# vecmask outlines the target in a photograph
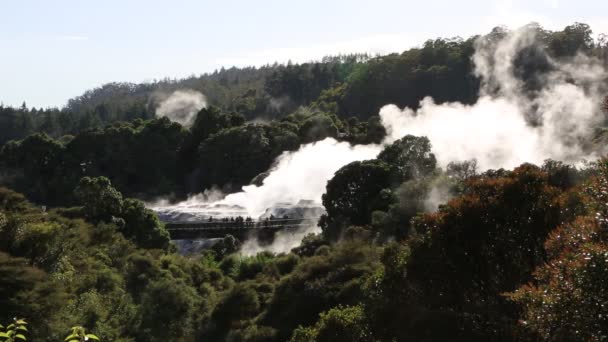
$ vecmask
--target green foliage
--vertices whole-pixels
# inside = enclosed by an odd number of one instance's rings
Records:
[[[458,39],[441,39],[427,41],[421,49],[412,49],[399,54],[377,57],[357,66],[349,77],[345,94],[339,103],[340,114],[356,115],[361,118],[367,118],[371,115],[377,113],[382,106],[389,103],[416,108],[424,96],[431,96],[440,103],[447,101],[457,101],[465,103],[471,103],[476,99],[479,83],[472,75],[472,68],[471,57],[473,53],[474,37],[465,41]]]
[[[144,206],[143,202],[132,198],[123,199],[122,194],[115,189],[107,178],[103,177],[83,177],[75,191],[77,197],[83,206],[83,212],[88,218],[94,222],[101,221],[117,223],[124,236],[131,239],[143,248],[153,248],[166,249],[169,245],[170,236],[154,212]]]
[[[300,325],[305,326],[312,325],[317,319],[320,313],[340,304],[349,305],[354,305],[363,298],[362,290],[366,277],[374,272],[374,269],[378,267],[378,250],[367,244],[355,241],[338,245],[328,253],[324,255],[317,255],[304,260],[287,276],[281,279],[268,306],[259,323],[277,329],[277,340],[286,340],[291,336],[294,329]]]
[[[0,252],[0,308],[0,318],[2,322],[7,322],[12,320],[14,316],[22,315],[26,315],[32,319],[34,323],[40,323],[34,333],[44,332],[47,325],[53,324],[54,320],[52,314],[62,303],[64,294],[63,289],[57,284],[51,281],[46,273],[38,269],[28,265],[26,259],[13,257],[3,252]],[[17,327],[14,324],[12,328]]]
[[[74,342],[95,341],[100,341],[100,340],[96,335],[92,334],[87,334],[85,328],[78,326],[76,326],[71,328],[71,333],[63,340],[66,342]]]
[[[386,135],[386,129],[382,124],[379,116],[371,116],[368,120],[365,126],[361,131],[365,132],[365,136],[358,139],[355,136],[355,142],[359,141],[362,143],[379,143],[383,140]]]
[[[413,228],[418,234],[411,243],[406,263],[397,262],[396,277],[387,278],[390,265],[385,258],[385,275],[381,277],[386,297],[399,304],[394,306],[384,305],[382,301],[376,307],[381,309],[372,316],[381,318],[375,326],[379,329],[390,330],[398,340],[412,335],[419,338],[442,339],[451,336],[465,339],[476,338],[498,338],[514,333],[517,319],[512,305],[501,294],[530,280],[534,266],[542,263],[544,256],[542,245],[549,232],[561,222],[558,189],[549,185],[547,175],[538,168],[530,165],[524,165],[512,171],[496,177],[490,175],[470,180],[468,184],[467,195],[454,199],[436,213],[423,215],[414,219]],[[404,327],[402,321],[409,321],[412,326]],[[443,328],[434,329],[438,324]]]
[[[87,177],[83,177],[80,181],[78,186],[75,190],[76,197],[83,206],[84,213],[89,219],[109,221],[113,217],[117,217],[121,215],[123,203],[122,194],[112,187],[110,180],[105,177],[97,177],[93,178]]]
[[[320,140],[329,137],[336,138],[338,135],[338,129],[335,124],[333,120],[328,116],[323,114],[317,114],[310,117],[303,122],[300,128],[299,134],[302,139],[304,143]]]
[[[95,225],[78,218],[61,217],[56,211],[42,212],[34,208],[28,203],[19,204],[18,197],[8,191],[2,191],[3,197],[11,200],[4,202],[10,210],[2,211],[3,222],[0,234],[0,319],[6,321],[17,315],[28,316],[32,323],[31,336],[36,341],[60,341],[64,332],[73,324],[84,324],[104,340],[131,342],[140,339],[148,341],[180,339],[195,336],[203,318],[209,319],[212,309],[217,302],[217,294],[232,286],[223,277],[216,265],[189,260],[162,250],[149,250],[139,249],[119,232],[131,222],[147,223],[146,214],[133,208],[135,216],[143,215],[144,219],[132,219],[126,214],[126,225],[117,226],[115,222],[101,222]],[[143,208],[127,199],[124,203]],[[167,323],[159,324],[159,319]]]
[[[140,246],[144,248],[153,248],[166,249],[169,247],[170,237],[168,232],[167,232],[155,213],[151,210],[146,208],[141,201],[134,199],[126,199],[124,201],[120,216],[124,219],[125,224],[121,231],[127,238],[131,238]]]
[[[21,319],[14,318],[12,323],[5,327],[0,324],[0,341],[10,342],[27,341],[27,336],[29,331],[27,327],[28,323],[25,320]]]
[[[177,340],[191,335],[194,324],[196,310],[200,303],[200,299],[195,290],[182,282],[169,279],[162,279],[152,282],[147,286],[143,293],[141,303],[141,324],[139,328],[141,339],[152,342],[157,341]]]
[[[223,301],[219,303],[214,313],[215,317],[217,317],[220,322],[243,319],[251,317],[259,312],[260,303],[256,292],[253,288],[245,286],[240,286],[236,285],[230,292]]]
[[[18,314],[32,318],[31,336],[37,340],[57,340],[70,325],[82,323],[102,339],[122,342],[173,340],[285,341],[362,341],[474,339],[552,338],[556,333],[576,339],[575,330],[589,340],[601,332],[603,312],[605,273],[602,225],[606,222],[604,164],[584,174],[560,164],[548,163],[542,168],[526,164],[512,171],[493,171],[477,175],[473,164],[452,164],[445,175],[437,170],[394,186],[393,176],[398,170],[386,162],[377,160],[359,163],[382,171],[383,188],[369,181],[370,196],[389,196],[385,206],[368,214],[365,226],[343,226],[342,241],[329,244],[324,235],[309,235],[293,254],[279,255],[264,253],[248,257],[232,254],[239,244],[229,236],[199,258],[185,258],[162,249],[137,249],[150,240],[143,227],[156,227],[157,219],[136,200],[123,199],[119,219],[92,223],[62,209],[44,213],[10,190],[0,191],[0,203],[4,203],[0,233],[0,296],[5,321]],[[425,206],[425,194],[432,188],[452,189],[458,183],[458,195],[434,213],[420,214]],[[376,233],[399,236],[397,242],[386,244]],[[597,176],[582,189],[581,181],[586,174]],[[112,193],[109,183],[96,190]],[[367,178],[362,176],[353,186],[365,184]]]
[[[304,328],[300,327],[296,329],[290,341],[293,342],[310,342],[315,341],[322,342],[339,341],[348,342],[357,342],[374,341],[367,323],[363,307],[359,306],[345,307],[338,306],[324,313],[321,313],[319,321],[312,328]]]
[[[379,233],[382,240],[391,239],[405,240],[410,236],[411,230],[411,222],[414,217],[423,212],[431,212],[437,210],[437,205],[445,202],[453,196],[462,192],[463,182],[455,177],[451,177],[437,170],[433,173],[422,178],[412,179],[404,182],[392,192],[394,200],[388,207],[388,210],[384,211],[379,210],[372,212],[371,219],[371,225],[374,230]]]
[[[270,125],[257,125],[251,124],[223,129],[203,140],[198,148],[197,156],[193,156],[198,160],[198,192],[215,185],[231,185],[231,189],[239,189],[243,185],[248,184],[254,177],[268,169],[275,158],[286,150],[296,150],[301,142],[288,123],[274,123]]]
[[[31,205],[27,200],[24,195],[11,190],[4,187],[0,187],[0,209],[6,211],[15,211],[26,212],[31,209]]]
[[[15,184],[15,188],[28,188],[28,194],[36,199],[57,196],[49,191],[47,183],[52,182],[57,175],[57,168],[60,163],[60,157],[64,149],[62,145],[48,137],[46,134],[34,134],[19,142],[11,141],[0,148],[0,166],[14,170],[8,173],[14,174],[11,178]]]
[[[554,54],[561,57],[573,56],[577,53],[583,51],[588,51],[593,48],[594,42],[592,35],[592,31],[588,24],[577,23],[565,27],[563,31],[552,34],[549,43],[549,47]]]
[[[244,185],[261,172],[265,171],[272,160],[270,141],[261,126],[250,125],[223,130],[212,136],[201,144],[199,148],[199,161],[201,165],[201,182],[206,188],[214,184],[225,184],[232,180],[236,188]]]
[[[608,313],[606,307],[607,296],[608,264],[606,258],[608,247],[608,241],[605,231],[607,226],[608,170],[606,160],[602,160],[597,167],[597,175],[585,183],[582,188],[584,195],[583,200],[587,210],[571,222],[561,226],[551,233],[544,246],[548,257],[548,262],[538,265],[534,273],[534,281],[524,285],[507,296],[523,309],[522,326],[528,331],[536,334],[546,340],[562,339],[600,341],[607,335]]]
[[[417,137],[408,135],[383,148],[385,149],[379,154],[377,159],[386,163],[391,166],[391,172],[396,182],[399,183],[413,179],[419,178],[427,175],[434,171],[436,167],[436,159],[434,155],[431,151],[430,141],[425,137]]]
[[[381,161],[373,160],[372,161],[354,162],[343,167],[335,173],[334,177],[328,182],[326,192],[323,196],[323,204],[327,211],[327,221],[322,222],[325,236],[330,239],[338,239],[345,222],[357,225],[370,223],[370,215],[374,210],[385,209],[389,199],[380,191],[390,186],[391,182],[390,166]]]
[[[180,126],[164,118],[145,122],[138,121],[131,124],[117,124],[104,129],[82,132],[64,144],[43,135],[33,135],[21,141],[12,141],[0,149],[0,171],[9,175],[4,181],[13,188],[25,193],[31,198],[49,204],[74,204],[74,197],[69,195],[83,176],[105,176],[120,189],[128,194],[141,193],[154,195],[171,191],[177,187],[178,175],[177,168],[178,152],[187,132]],[[27,154],[31,158],[24,158]]]
[[[197,115],[194,123],[190,130],[190,134],[186,138],[183,144],[180,148],[179,155],[179,161],[181,166],[182,172],[193,172],[196,167],[196,162],[198,158],[194,158],[201,143],[206,140],[212,135],[217,133],[224,129],[241,126],[244,122],[244,118],[237,114],[231,114],[221,111],[218,107],[211,106],[202,109]]]
[[[478,35],[465,40],[458,38],[429,40],[421,47],[386,56],[348,55],[325,57],[321,61],[301,64],[268,65],[257,68],[222,68],[214,72],[178,80],[166,79],[144,84],[109,83],[69,100],[67,106],[61,109],[55,108],[39,109],[22,106],[17,108],[0,106],[0,145],[8,141],[22,139],[28,135],[37,132],[57,138],[121,122],[152,119],[162,97],[158,93],[167,94],[180,89],[190,89],[202,92],[212,105],[227,111],[236,111],[249,120],[262,117],[267,119],[283,117],[304,104],[346,118],[354,115],[365,120],[377,114],[380,108],[388,103],[415,108],[424,97],[431,96],[439,103],[451,101],[471,103],[476,100],[479,88],[479,80],[473,76],[471,59]],[[536,31],[541,47],[546,49],[553,58],[570,58],[580,51],[607,60],[605,39],[600,36],[594,41],[591,29],[587,24],[575,23],[553,33],[537,25],[528,25]],[[542,73],[537,70],[546,68],[547,64],[539,63],[534,53],[524,52],[525,58],[517,58],[514,70],[524,71],[526,86]],[[497,28],[483,38],[492,41],[506,33],[505,29]]]
[[[289,255],[282,256],[275,259],[275,264],[280,275],[285,275],[291,273],[300,262],[302,260],[295,254],[287,254]]]
[[[368,58],[364,55],[352,55],[335,58],[328,58],[325,63],[320,63],[290,64],[278,67],[265,81],[265,89],[268,94],[275,98],[285,98],[290,101],[283,106],[288,110],[310,102],[318,98],[324,89],[328,89],[335,83],[344,81],[347,76],[356,65]]]
[[[222,260],[224,257],[237,252],[240,248],[240,243],[234,236],[230,235],[226,235],[224,238],[213,245],[212,250],[215,254],[216,260]]]
[[[274,260],[274,255],[269,252],[263,252],[254,256],[241,258],[238,265],[237,277],[239,280],[252,279],[262,272],[265,268],[269,267]]]
[[[243,117],[237,114],[227,113],[223,113],[218,107],[210,107],[208,108],[203,108],[198,114],[191,130],[193,138],[195,136],[199,143],[205,140],[212,135],[224,129],[232,127],[237,127],[243,125],[245,121]]]
[[[323,203],[328,213],[320,221],[325,237],[331,240],[337,240],[350,224],[360,226],[371,225],[379,232],[386,236],[402,238],[408,233],[408,221],[417,213],[425,210],[425,200],[432,186],[431,181],[436,179],[430,175],[436,172],[436,158],[431,152],[430,142],[427,138],[409,135],[385,147],[377,159],[349,164],[341,168],[327,184],[326,192],[323,196]],[[399,224],[404,225],[404,229],[400,229]],[[399,201],[400,196],[405,201]]]
[[[309,257],[315,255],[316,251],[323,246],[327,246],[328,242],[324,238],[322,234],[307,234],[302,240],[301,244],[297,247],[292,250],[293,253],[302,257]]]

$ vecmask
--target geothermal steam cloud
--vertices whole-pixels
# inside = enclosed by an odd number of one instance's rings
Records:
[[[584,159],[595,159],[597,155],[583,147],[603,118],[600,106],[602,96],[605,92],[606,72],[598,61],[581,55],[567,62],[554,61],[542,51],[536,41],[534,31],[524,28],[511,33],[497,43],[482,38],[478,41],[473,59],[476,74],[481,78],[482,86],[479,100],[473,106],[459,103],[435,104],[431,98],[424,99],[417,111],[407,108],[401,110],[392,104],[381,108],[380,115],[389,135],[387,142],[393,141],[407,134],[427,136],[430,140],[440,165],[445,166],[451,161],[476,159],[481,170],[493,168],[512,168],[526,162],[539,164],[548,158],[576,163]],[[523,49],[536,49],[547,62],[551,71],[539,76],[540,90],[524,92],[524,82],[515,76],[514,61]]]
[[[437,104],[430,98],[424,99],[417,111],[408,108],[400,109],[393,104],[381,108],[380,115],[388,134],[385,143],[390,143],[408,134],[428,137],[441,167],[451,162],[476,159],[480,171],[492,168],[512,168],[525,162],[540,163],[549,158],[575,163],[585,159],[596,159],[596,154],[583,148],[585,141],[589,141],[593,129],[603,120],[600,105],[605,89],[606,72],[596,60],[581,55],[567,62],[551,60],[537,44],[533,30],[521,29],[508,34],[502,39],[493,41],[480,38],[473,59],[476,75],[480,77],[482,84],[479,100],[473,105],[454,103]],[[297,152],[287,152],[280,156],[261,186],[246,186],[242,192],[230,195],[216,203],[233,204],[244,207],[253,216],[276,203],[285,201],[294,203],[301,199],[320,201],[326,183],[340,167],[354,161],[374,158],[382,149],[382,145],[349,145],[329,138],[320,142],[304,145]],[[524,82],[515,76],[514,62],[521,51],[527,48],[537,49],[550,65],[549,71],[541,76],[538,89],[533,92],[524,92]],[[294,243],[290,240],[270,247],[273,251],[288,251]]]
[[[206,98],[202,93],[188,89],[175,91],[160,103],[156,110],[156,116],[161,117],[167,117],[172,121],[179,123],[187,128],[193,124],[197,114],[202,108],[206,108],[207,104]]]
[[[380,150],[380,145],[359,145],[353,146],[347,143],[328,138],[316,143],[304,145],[296,152],[286,152],[279,157],[269,175],[264,180],[262,186],[251,185],[243,187],[243,191],[229,195],[219,203],[243,206],[252,216],[257,217],[266,209],[278,203],[285,202],[294,204],[303,199],[310,200],[320,203],[322,195],[325,191],[327,181],[332,178],[335,172],[348,163],[358,160],[372,159],[376,157]]]
[[[390,143],[408,134],[428,137],[441,167],[445,167],[449,162],[476,159],[480,171],[492,168],[513,168],[525,162],[540,163],[549,158],[575,163],[585,159],[595,159],[594,151],[586,151],[583,146],[603,117],[600,106],[606,72],[596,60],[581,55],[568,62],[558,62],[544,55],[552,70],[542,76],[540,90],[524,93],[523,81],[514,76],[514,62],[521,51],[527,48],[540,48],[535,39],[535,31],[525,28],[510,33],[498,41],[487,41],[481,38],[477,45],[473,59],[476,73],[483,82],[479,99],[474,105],[455,103],[436,104],[431,98],[424,99],[417,111],[407,108],[402,110],[392,104],[381,108],[380,115],[388,134],[385,143]],[[262,186],[246,186],[242,192],[230,195],[224,199],[224,203],[240,205],[248,209],[253,215],[277,202],[292,202],[302,199],[320,200],[326,183],[340,167],[354,161],[373,158],[382,150],[382,145],[360,145],[352,146],[329,139],[320,142],[304,145],[298,151],[285,153],[280,156]]]

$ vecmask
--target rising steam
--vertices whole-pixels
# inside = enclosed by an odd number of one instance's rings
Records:
[[[430,140],[441,167],[452,161],[476,159],[481,170],[492,168],[511,168],[525,162],[540,163],[549,158],[574,163],[579,162],[583,159],[596,159],[595,152],[584,148],[594,130],[604,119],[600,106],[605,84],[606,72],[596,60],[580,55],[567,62],[555,61],[541,51],[542,56],[549,65],[550,71],[538,76],[541,83],[540,89],[525,92],[526,84],[515,76],[514,61],[523,49],[537,48],[534,31],[526,27],[509,34],[498,42],[489,42],[480,38],[473,58],[476,74],[481,78],[482,86],[479,100],[473,106],[459,103],[435,104],[432,98],[425,98],[417,111],[407,108],[401,110],[392,104],[381,108],[380,115],[389,135],[387,142],[393,141],[407,134],[427,136]]]
[[[322,195],[325,191],[326,183],[339,168],[351,162],[359,160],[372,159],[379,153],[380,149],[379,145],[359,145],[353,146],[344,142],[338,142],[330,137],[322,141],[304,145],[297,152],[285,152],[280,156],[261,186],[250,185],[244,187],[242,192],[229,195],[218,203],[230,205],[238,205],[243,207],[254,217],[261,215],[266,209],[278,203],[295,203],[303,199],[320,203]]]
[[[299,246],[304,237],[309,234],[316,234],[321,233],[321,228],[315,225],[311,225],[310,227],[306,227],[293,232],[289,231],[281,231],[277,232],[272,244],[268,245],[262,245],[255,239],[249,239],[243,243],[239,252],[247,256],[252,256],[264,251],[268,251],[277,254],[282,253],[286,253]]]
[[[186,127],[190,126],[193,124],[197,114],[203,108],[207,107],[207,102],[205,96],[200,92],[188,89],[177,90],[161,101],[156,110],[156,117],[167,117],[172,121],[176,122]]]
[[[587,145],[594,129],[604,121],[599,101],[605,93],[606,72],[596,60],[580,55],[568,61],[551,60],[536,42],[534,30],[528,27],[507,34],[499,39],[479,38],[473,59],[476,75],[481,78],[482,85],[478,101],[471,105],[456,103],[436,104],[431,97],[424,99],[417,110],[388,105],[380,110],[381,119],[388,132],[385,144],[409,134],[428,137],[440,165],[444,167],[451,161],[476,160],[480,172],[492,168],[512,168],[525,162],[540,163],[549,158],[573,163],[598,157]],[[304,145],[297,152],[286,152],[280,156],[261,186],[245,186],[242,192],[230,195],[217,203],[243,206],[252,217],[280,202],[294,203],[302,199],[310,199],[319,203],[327,182],[340,167],[354,161],[374,158],[381,151],[382,145],[350,145],[329,138],[320,142]],[[516,59],[525,49],[533,49],[547,64],[546,71],[535,76],[536,86],[532,88],[516,75],[514,68]],[[285,252],[301,241],[302,235],[289,238],[282,237],[267,249],[277,252]],[[439,188],[433,188],[435,192],[429,195],[429,208],[435,209],[440,199],[445,197]],[[246,243],[244,252],[258,251],[260,247],[251,241]]]

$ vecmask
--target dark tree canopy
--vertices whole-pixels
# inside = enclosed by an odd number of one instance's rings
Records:
[[[207,187],[217,184],[225,184],[232,180],[240,180],[233,186],[238,187],[245,184],[261,172],[265,171],[268,164],[272,159],[270,141],[265,132],[264,128],[260,126],[248,125],[224,130],[212,136],[206,141],[201,144],[198,151],[201,171],[201,182]]]
[[[95,220],[102,220],[109,221],[115,216],[120,216],[122,212],[123,204],[122,194],[115,189],[108,178],[104,177],[97,177],[95,178],[85,177],[80,180],[78,187],[74,190],[77,198],[83,206],[84,214],[89,218]]]
[[[327,211],[327,216],[333,222],[327,222],[324,228],[324,235],[334,239],[340,234],[340,227],[334,225],[343,220],[356,225],[369,224],[371,211],[382,209],[386,206],[386,199],[382,196],[381,191],[390,186],[390,166],[382,161],[372,160],[373,161],[354,162],[341,168],[328,183],[326,192],[323,196],[323,204]]]
[[[168,248],[170,236],[156,215],[152,210],[146,208],[140,200],[129,198],[123,199],[122,194],[114,188],[106,177],[85,177],[80,180],[79,186],[75,190],[77,198],[83,206],[83,212],[86,217],[94,221],[102,221],[111,222],[117,219],[122,220],[119,227],[125,237],[131,239],[143,248],[157,248],[164,249]]]
[[[390,165],[391,169],[396,181],[400,183],[409,180],[422,177],[429,174],[435,170],[436,166],[436,159],[433,153],[431,153],[431,144],[427,137],[419,137],[408,135],[385,147],[383,151],[378,155],[378,159]]]

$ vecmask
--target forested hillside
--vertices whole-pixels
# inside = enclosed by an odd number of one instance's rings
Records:
[[[536,165],[527,162],[511,169],[480,170],[476,160],[455,160],[442,166],[429,138],[410,134],[388,141],[391,131],[378,114],[387,103],[415,109],[426,96],[439,103],[457,102],[460,109],[506,84],[482,78],[473,61],[478,43],[494,44],[511,34],[507,29],[498,28],[481,37],[428,40],[423,46],[387,56],[347,55],[304,64],[270,65],[258,68],[231,68],[181,80],[165,80],[147,84],[107,84],[70,100],[64,109],[0,108],[0,323],[7,325],[15,318],[28,320],[27,337],[34,341],[61,341],[73,326],[83,326],[104,341],[290,341],[294,342],[331,341],[603,341],[608,335],[608,161],[605,157],[608,97],[597,98],[601,119],[584,141],[569,141],[597,158],[574,165],[550,159]],[[174,202],[213,188],[231,194],[250,184],[261,185],[279,158],[328,137],[353,149],[363,146],[378,149],[377,157],[345,164],[327,181],[321,203],[327,212],[318,221],[322,233],[306,235],[299,246],[286,253],[240,254],[244,243],[229,235],[217,240],[212,247],[194,255],[180,255],[164,224],[145,203],[161,197]],[[608,42],[603,35],[594,40],[587,24],[575,24],[555,32],[529,25],[539,42],[522,47],[508,71],[518,79],[517,90],[530,98],[542,95],[555,61],[593,60],[598,67],[582,76],[604,92],[607,79],[594,77],[601,66],[608,67]],[[183,125],[155,112],[173,91],[187,89],[203,93],[208,104],[196,112],[191,125]],[[571,95],[578,79],[564,80]],[[529,117],[524,128],[543,126]],[[559,119],[575,117],[571,112]]]
[[[83,95],[69,100],[66,106],[60,109],[28,108],[25,103],[21,108],[0,107],[0,144],[12,139],[20,139],[34,132],[43,132],[56,139],[64,135],[74,135],[87,129],[101,128],[114,122],[154,118],[159,101],[175,90],[190,89],[203,93],[210,104],[229,112],[236,112],[244,116],[246,120],[283,118],[301,106],[316,108],[345,120],[353,116],[364,122],[378,113],[379,108],[388,103],[415,108],[423,97],[432,96],[437,102],[454,101],[470,104],[476,100],[479,89],[479,80],[474,75],[471,61],[477,36],[466,39],[457,38],[429,40],[421,47],[385,56],[349,55],[324,58],[320,61],[301,64],[276,64],[259,67],[221,69],[211,73],[179,80],[167,79],[144,84],[112,83],[87,91]],[[608,61],[608,43],[603,35],[594,41],[590,27],[584,24],[574,24],[561,31],[547,31],[538,26],[539,38],[554,58],[569,58],[580,52]],[[528,51],[528,55],[521,59],[517,71],[529,78],[534,78],[534,67],[542,67],[543,61],[534,59],[534,51]],[[507,29],[497,28],[487,37],[493,41],[504,37]]]

